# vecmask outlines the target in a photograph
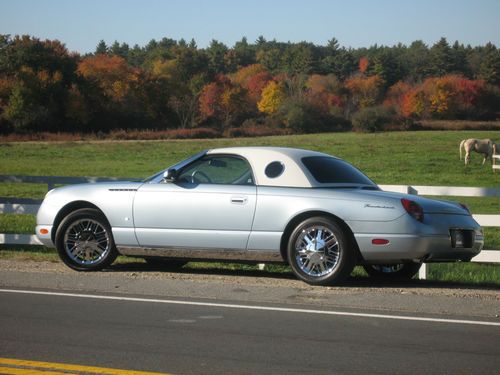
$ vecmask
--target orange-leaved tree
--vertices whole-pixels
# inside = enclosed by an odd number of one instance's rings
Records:
[[[483,99],[487,94],[487,87],[484,81],[480,80],[471,80],[458,75],[447,75],[440,77],[427,78],[423,83],[415,87],[404,94],[401,103],[401,111],[403,115],[407,117],[424,118],[443,118],[450,119],[467,117],[476,113],[481,113],[488,110],[488,108],[483,108]]]
[[[369,61],[367,57],[362,57],[359,59],[359,63],[358,65],[360,73],[365,74],[367,70],[369,65]]]
[[[345,86],[349,91],[352,105],[356,108],[364,108],[376,105],[380,99],[383,87],[383,81],[379,75],[368,76],[370,77],[356,76],[350,78],[345,81]]]
[[[111,56],[106,54],[98,54],[100,55],[91,56],[84,59],[78,64],[78,73],[90,81],[94,82],[102,89],[105,96],[117,102],[123,101],[130,92],[132,84],[138,80],[138,73],[136,69],[131,68],[123,58],[115,55]]]
[[[212,119],[219,122],[219,126],[223,128],[228,127],[240,116],[248,111],[248,100],[246,92],[241,86],[233,84],[225,75],[218,75],[214,81],[204,86],[199,97],[199,107],[200,113],[204,119]]]
[[[263,89],[272,78],[268,71],[260,64],[254,64],[241,68],[236,72],[231,77],[232,82],[238,85],[247,90],[250,101],[256,105],[261,98],[261,94]]]
[[[389,107],[395,110],[398,114],[402,115],[403,109],[403,102],[407,94],[412,90],[412,86],[407,83],[402,81],[398,81],[398,82],[391,86],[388,90],[384,99],[383,104],[384,106]]]
[[[325,75],[313,74],[308,79],[306,83],[307,93],[307,97],[310,103],[326,112],[330,111],[334,107],[342,108],[343,104],[342,93],[343,89],[341,84],[334,74]]]

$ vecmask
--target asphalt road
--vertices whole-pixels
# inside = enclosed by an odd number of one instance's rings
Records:
[[[333,315],[303,311],[284,311],[235,308],[234,304],[270,307],[276,306],[287,307],[282,304],[233,302],[217,299],[216,304],[228,303],[234,306],[216,306],[164,303],[165,297],[152,296],[152,301],[143,295],[127,295],[127,298],[139,297],[146,300],[123,300],[103,299],[112,293],[86,293],[104,296],[102,299],[65,296],[10,293],[0,291],[0,357],[67,363],[179,374],[265,374],[269,373],[352,374],[366,373],[373,374],[403,373],[434,374],[498,374],[500,369],[500,326],[446,322],[390,319],[370,316]],[[357,308],[349,312],[369,314],[374,311]],[[329,307],[315,306],[316,311],[338,311]],[[311,309],[311,305],[300,306],[294,303],[293,309]],[[192,302],[190,298],[172,300]],[[411,316],[407,313],[399,316]]]

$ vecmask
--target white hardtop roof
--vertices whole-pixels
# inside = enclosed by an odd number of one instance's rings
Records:
[[[302,165],[301,158],[309,156],[322,156],[333,157],[330,155],[314,151],[294,148],[280,147],[230,147],[228,148],[221,148],[208,150],[206,154],[232,154],[244,157],[251,165],[257,185],[274,186],[301,187],[310,187],[321,186],[311,175],[307,169]],[[281,162],[284,166],[284,170],[282,174],[275,178],[269,178],[265,173],[265,169],[270,163],[275,161]]]
[[[323,153],[304,149],[283,147],[261,146],[250,146],[246,147],[232,147],[211,149],[206,152],[210,154],[217,153],[236,154],[250,158],[257,154],[265,156],[266,154],[270,156],[278,154],[282,154],[293,159],[300,158],[307,156],[333,156]]]

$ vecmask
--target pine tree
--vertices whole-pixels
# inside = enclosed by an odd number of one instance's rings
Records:
[[[108,53],[108,48],[104,40],[100,40],[100,41],[96,47],[95,52],[95,54],[104,54]]]
[[[483,79],[489,83],[493,84],[500,85],[500,52],[492,43],[487,43],[484,48],[483,53],[483,57],[479,69],[479,78]]]
[[[434,44],[430,51],[431,55],[430,67],[430,71],[432,75],[439,76],[445,75],[452,72],[454,67],[451,49],[446,39],[447,38],[442,37],[436,44]]]

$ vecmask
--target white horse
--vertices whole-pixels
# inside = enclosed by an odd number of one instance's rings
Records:
[[[462,147],[465,151],[465,164],[469,164],[470,160],[470,154],[472,150],[476,152],[485,155],[482,164],[483,166],[486,161],[489,157],[493,161],[492,155],[494,154],[496,150],[495,143],[490,139],[467,139],[461,141],[459,148],[460,160],[462,159]]]

